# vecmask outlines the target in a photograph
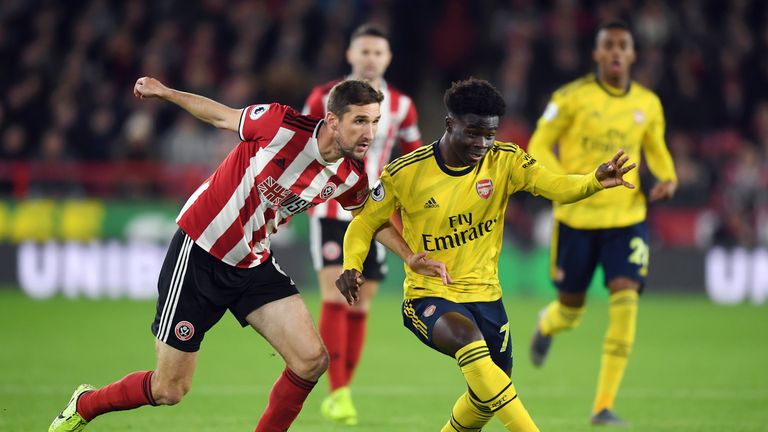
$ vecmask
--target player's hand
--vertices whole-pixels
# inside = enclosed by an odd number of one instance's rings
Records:
[[[622,179],[624,175],[636,167],[636,163],[632,163],[626,166],[629,157],[625,155],[623,150],[619,150],[611,159],[609,162],[601,164],[596,171],[596,177],[604,188],[610,188],[618,186],[623,186],[633,190],[636,186]]]
[[[160,97],[168,91],[168,88],[156,79],[149,77],[142,77],[137,80],[133,91],[135,96],[142,99],[156,97]]]
[[[365,281],[365,279],[359,271],[354,269],[344,270],[335,283],[337,288],[345,298],[350,306],[354,304],[359,300],[359,288]]]
[[[651,202],[659,200],[663,200],[670,199],[673,197],[677,187],[676,183],[670,180],[667,181],[659,182],[650,190],[649,199]]]
[[[452,279],[448,273],[444,263],[427,258],[427,252],[419,252],[408,257],[407,264],[416,273],[427,276],[433,276],[440,277],[444,285],[452,284]]]

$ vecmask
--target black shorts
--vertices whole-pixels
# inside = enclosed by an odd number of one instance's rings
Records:
[[[320,218],[310,217],[310,248],[314,267],[317,272],[324,267],[343,264],[343,239],[349,222],[326,218]],[[363,264],[363,276],[368,280],[381,281],[387,273],[386,260],[386,248],[376,241],[372,241],[369,252]]]
[[[177,349],[187,352],[195,352],[199,350],[204,334],[218,322],[226,311],[230,310],[243,327],[248,325],[245,319],[248,314],[266,304],[299,293],[293,282],[283,271],[271,256],[263,263],[253,268],[237,268],[222,262],[195,244],[180,228],[173,237],[159,276],[157,310],[151,329],[157,339]]]

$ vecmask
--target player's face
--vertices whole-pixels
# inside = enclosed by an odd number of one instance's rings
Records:
[[[499,116],[481,116],[473,114],[468,114],[457,116],[450,114],[446,120],[446,128],[448,140],[448,156],[445,163],[455,166],[473,166],[480,162],[493,144],[499,125]]]
[[[353,105],[349,105],[349,110],[345,113],[340,118],[333,116],[334,121],[329,123],[334,133],[334,141],[337,148],[343,157],[353,158],[362,162],[375,136],[380,117],[380,105],[376,103],[361,106]]]
[[[373,36],[361,36],[354,39],[351,43],[347,51],[347,59],[352,68],[352,75],[357,78],[370,81],[382,78],[391,60],[391,53],[388,41],[384,38]]]
[[[593,59],[597,64],[601,77],[611,80],[623,79],[629,75],[629,70],[631,66],[635,61],[635,55],[633,39],[631,33],[622,29],[604,29],[597,34],[596,46],[593,52]]]

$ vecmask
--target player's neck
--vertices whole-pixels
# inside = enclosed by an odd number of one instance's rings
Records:
[[[330,129],[327,123],[323,122],[318,131],[317,137],[318,149],[323,160],[329,163],[333,163],[340,159],[342,155],[335,143]]]
[[[440,139],[438,143],[438,150],[443,161],[447,166],[452,166],[456,167],[465,165],[456,157],[454,152],[451,150],[447,133],[445,133]]]
[[[618,91],[623,92],[627,90],[629,85],[630,79],[629,75],[611,76],[598,72],[598,78],[602,83],[606,84],[611,87]]]

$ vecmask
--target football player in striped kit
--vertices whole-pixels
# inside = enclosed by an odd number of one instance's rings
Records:
[[[361,289],[359,302],[350,307],[333,284],[341,272],[343,236],[352,217],[351,213],[333,201],[328,201],[310,209],[310,239],[313,262],[321,289],[322,303],[318,327],[330,356],[328,374],[330,393],[321,404],[321,412],[327,418],[348,425],[357,424],[357,412],[352,402],[349,385],[360,360],[366,332],[366,321],[371,301],[386,273],[384,247],[374,241],[366,261],[365,274],[366,282]],[[371,24],[363,24],[352,33],[347,58],[352,73],[344,79],[357,79],[366,81],[383,94],[379,126],[365,158],[365,169],[369,179],[377,179],[397,145],[399,154],[404,155],[422,146],[415,107],[412,99],[384,80],[384,74],[392,58],[387,35],[381,28]],[[325,115],[330,89],[343,79],[338,79],[315,87],[305,103],[304,113],[319,116]]]
[[[300,412],[304,401],[328,365],[328,354],[314,326],[313,321],[291,278],[281,269],[270,250],[270,236],[293,215],[332,198],[349,210],[361,207],[370,192],[362,161],[376,132],[382,95],[366,82],[347,80],[332,89],[328,113],[323,117],[306,116],[285,105],[276,103],[253,105],[236,110],[204,97],[169,88],[151,77],[142,77],[135,83],[134,94],[140,98],[160,98],[172,102],[208,124],[238,133],[240,141],[216,170],[191,196],[177,218],[179,228],[172,240],[159,278],[157,310],[151,329],[156,338],[157,361],[155,371],[138,371],[100,389],[84,384],[78,387],[64,410],[52,422],[49,432],[81,431],[96,415],[148,405],[175,405],[190,389],[200,346],[205,333],[229,310],[243,327],[249,326],[261,334],[282,357],[287,365],[270,392],[267,406],[256,427],[256,432],[286,431]],[[445,275],[445,267],[421,254],[413,254],[395,229],[389,226],[377,238],[423,273]]]

